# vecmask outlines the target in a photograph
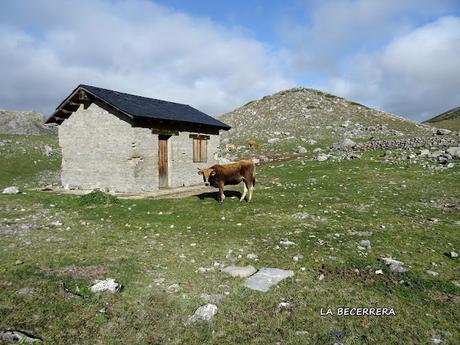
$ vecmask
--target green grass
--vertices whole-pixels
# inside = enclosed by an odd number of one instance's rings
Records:
[[[293,161],[258,167],[257,184],[252,203],[242,203],[230,195],[221,206],[209,195],[179,199],[149,200],[115,200],[100,192],[83,197],[30,191],[16,195],[0,195],[1,246],[0,251],[0,329],[20,329],[43,339],[50,344],[273,344],[277,342],[290,344],[430,344],[433,337],[440,337],[448,344],[458,344],[460,340],[460,289],[450,282],[460,280],[459,261],[443,255],[448,251],[460,251],[459,221],[460,195],[460,167],[435,172],[405,161],[384,165],[379,162],[380,151],[366,154],[360,161],[329,162]],[[296,274],[265,294],[243,288],[243,279],[232,278],[216,270],[205,273],[196,272],[201,267],[211,268],[216,264],[232,264],[292,269]],[[320,308],[346,307],[394,307],[396,317],[354,317],[320,316]],[[226,296],[218,305],[218,313],[210,323],[187,324],[187,319],[202,302],[201,293],[222,293]],[[102,279],[112,277],[125,286],[119,294],[92,294],[89,289],[94,279]],[[377,259],[381,256],[391,256],[404,262],[409,271],[399,275],[393,274]],[[359,239],[370,239],[372,246],[370,251],[357,249]],[[279,310],[277,304],[286,300],[294,305],[291,311]],[[31,296],[18,296],[17,291],[25,286],[34,290]],[[284,238],[297,244],[286,249],[278,243]],[[21,172],[15,179],[36,180],[32,174],[23,177]],[[258,254],[258,261],[246,259],[248,253]],[[305,257],[296,263],[291,257],[300,253]],[[179,283],[179,291],[173,292],[167,287]],[[1,182],[13,178],[2,171]],[[440,272],[438,277],[427,275],[426,270]],[[375,275],[377,269],[383,269],[384,275]],[[23,224],[36,224],[28,230]],[[324,274],[324,280],[317,280],[318,274]]]

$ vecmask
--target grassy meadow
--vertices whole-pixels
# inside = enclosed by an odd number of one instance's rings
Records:
[[[214,198],[214,192],[179,199],[131,200],[111,198],[100,194],[77,196],[35,191],[30,188],[57,176],[60,156],[45,157],[36,146],[42,144],[56,145],[55,139],[46,137],[1,136],[24,144],[1,147],[0,188],[15,184],[25,189],[18,195],[0,195],[0,329],[20,330],[40,338],[47,344],[369,344],[430,344],[440,340],[445,344],[460,344],[460,288],[451,281],[460,281],[459,258],[446,257],[445,252],[460,252],[460,167],[436,171],[406,160],[381,164],[382,152],[365,153],[360,160],[319,162],[305,159],[260,166],[252,203],[240,203],[238,198],[243,186],[228,188],[226,201],[220,206]],[[264,293],[243,288],[244,279],[230,277],[219,270],[231,264],[290,269],[296,274]],[[321,316],[319,310],[340,307],[382,307],[395,309],[395,316]],[[221,294],[225,297],[217,303],[218,312],[210,322],[187,323],[187,319],[204,301],[202,294]],[[92,293],[89,288],[95,279],[113,278],[124,286],[120,293]],[[403,261],[406,273],[392,273],[380,259],[381,255]],[[370,240],[372,248],[358,248],[359,240]],[[279,308],[279,302],[290,302],[290,308]],[[293,241],[295,245],[283,246],[281,240]],[[29,294],[17,293],[22,288],[29,288]],[[256,254],[258,259],[248,259],[247,254]],[[295,255],[303,255],[298,261],[292,260]],[[428,275],[427,269],[440,275]]]

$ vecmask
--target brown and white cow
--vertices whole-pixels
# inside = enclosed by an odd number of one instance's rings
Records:
[[[240,199],[241,202],[247,197],[247,202],[251,201],[252,195],[256,181],[255,177],[256,173],[255,164],[250,160],[241,160],[239,161],[223,165],[216,164],[208,168],[199,170],[198,174],[203,176],[204,183],[207,187],[210,185],[219,189],[219,195],[218,200],[220,204],[225,200],[224,189],[224,185],[236,185],[244,181],[244,191]]]

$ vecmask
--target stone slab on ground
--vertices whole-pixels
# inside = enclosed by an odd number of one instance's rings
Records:
[[[261,268],[258,272],[247,279],[244,286],[250,289],[259,291],[263,292],[267,292],[271,287],[277,284],[281,281],[285,279],[294,275],[294,272],[291,270],[287,270],[275,268]]]

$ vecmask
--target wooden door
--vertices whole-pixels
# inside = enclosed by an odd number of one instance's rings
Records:
[[[168,169],[168,140],[170,136],[166,135],[159,135],[158,150],[158,156],[159,178],[159,188],[165,188],[169,187],[169,181],[168,183],[169,178]]]

